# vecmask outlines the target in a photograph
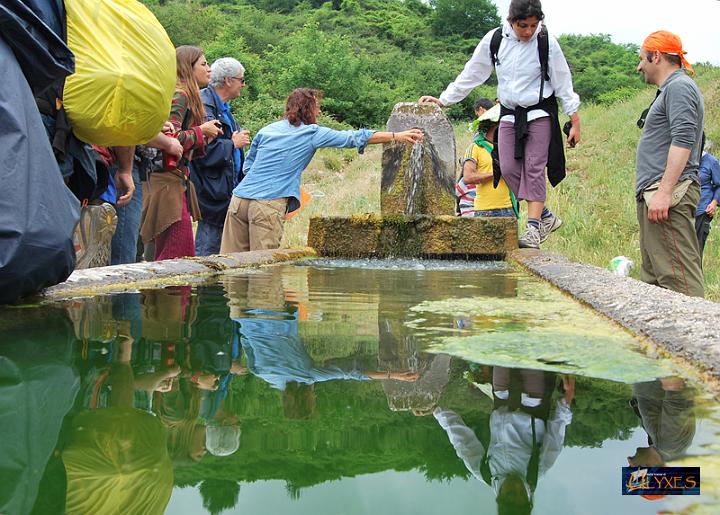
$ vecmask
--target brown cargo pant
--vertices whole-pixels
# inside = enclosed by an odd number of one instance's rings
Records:
[[[221,244],[220,253],[243,252],[253,250],[275,249],[279,248],[283,233],[287,203],[287,198],[283,198],[268,200],[258,200],[241,198],[233,196],[229,205],[224,226]]]
[[[704,282],[701,261],[695,229],[695,212],[700,196],[700,187],[693,183],[678,204],[669,210],[669,220],[660,224],[651,224],[648,220],[648,210],[646,202],[642,200],[637,202],[637,215],[640,231],[640,247],[642,260],[641,281],[691,296],[704,297]]]

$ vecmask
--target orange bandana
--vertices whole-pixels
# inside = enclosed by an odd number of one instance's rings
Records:
[[[674,55],[679,57],[683,65],[690,73],[694,75],[694,70],[684,56],[687,52],[682,49],[682,43],[680,38],[676,35],[667,31],[656,31],[649,35],[642,44],[642,48],[649,51],[658,51],[665,54]]]

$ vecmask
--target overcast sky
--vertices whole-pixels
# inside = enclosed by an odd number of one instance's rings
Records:
[[[549,30],[556,34],[574,33],[583,35],[602,33],[610,34],[613,42],[641,44],[645,37],[650,33],[657,30],[668,30],[677,34],[682,40],[684,48],[688,53],[686,57],[691,63],[708,61],[716,65],[720,65],[720,1],[716,0],[541,0]],[[497,7],[501,19],[505,19],[510,0],[493,0]]]

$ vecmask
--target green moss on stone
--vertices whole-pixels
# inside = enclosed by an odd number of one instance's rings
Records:
[[[418,257],[426,255],[443,256],[459,255],[478,256],[502,256],[517,246],[516,223],[514,219],[495,218],[487,219],[460,218],[449,216],[431,216],[423,215],[409,216],[393,214],[388,216],[368,215],[355,215],[349,218],[312,218],[308,242],[315,248],[319,255],[339,257]]]

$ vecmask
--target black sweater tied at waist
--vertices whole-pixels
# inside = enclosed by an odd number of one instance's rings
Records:
[[[519,106],[512,110],[501,104],[501,118],[506,115],[514,115],[515,119],[514,126],[515,131],[514,154],[515,159],[524,159],[526,142],[529,133],[527,116],[529,111],[538,110],[543,110],[549,115],[551,123],[551,135],[548,152],[547,174],[549,182],[554,187],[566,177],[565,164],[565,158],[562,133],[559,120],[557,99],[554,94],[535,105],[527,107]],[[494,177],[494,184],[497,185],[500,177]]]

